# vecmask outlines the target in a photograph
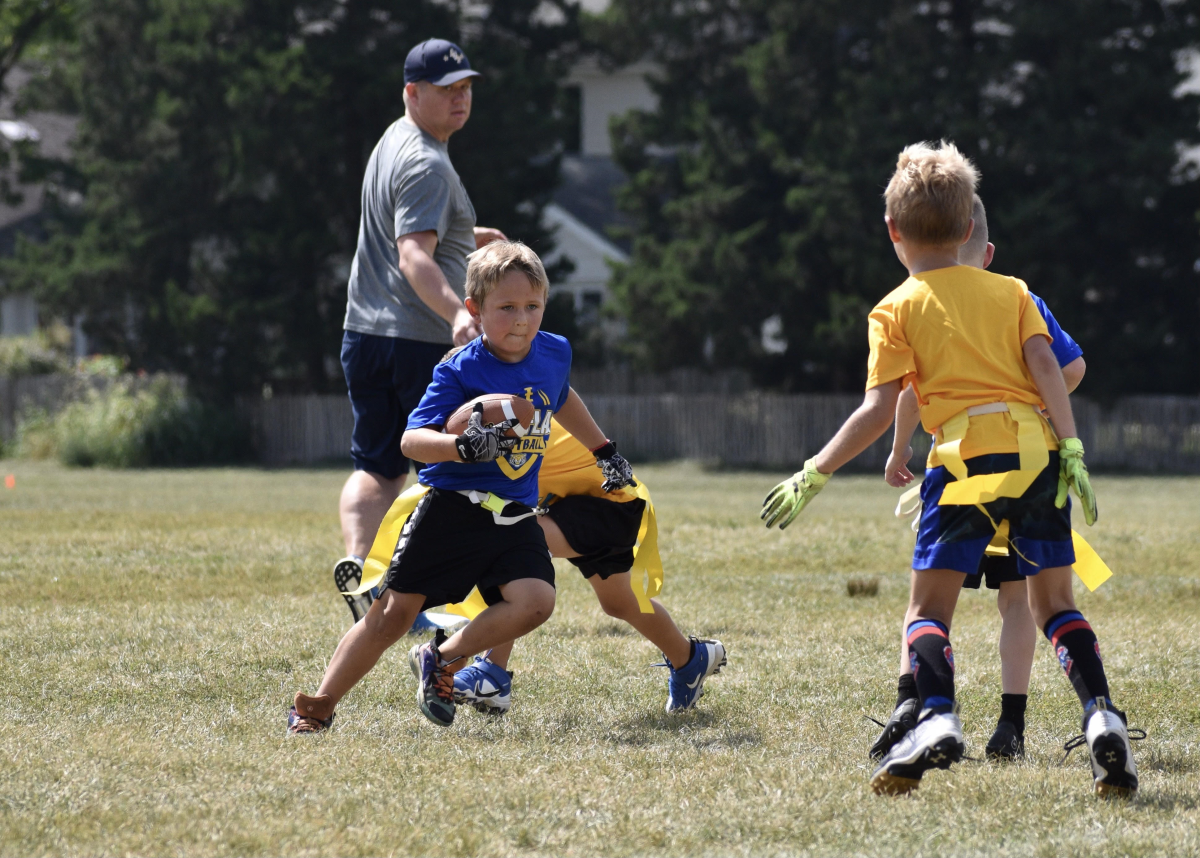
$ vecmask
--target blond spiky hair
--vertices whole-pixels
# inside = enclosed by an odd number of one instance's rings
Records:
[[[466,274],[465,295],[482,307],[486,298],[506,275],[513,271],[521,272],[528,278],[532,286],[542,293],[543,298],[548,296],[549,282],[542,262],[535,252],[522,242],[502,240],[492,242],[468,255],[468,266]]]
[[[909,145],[900,154],[896,169],[885,191],[886,211],[905,240],[920,244],[939,246],[959,244],[965,236],[971,216],[976,186],[979,175],[972,162],[951,143],[943,141],[936,147],[926,141]]]

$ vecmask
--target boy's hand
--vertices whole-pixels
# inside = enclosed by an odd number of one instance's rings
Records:
[[[1073,488],[1080,501],[1086,524],[1091,527],[1098,518],[1097,502],[1091,486],[1087,468],[1083,461],[1084,449],[1081,441],[1077,438],[1063,438],[1059,444],[1060,469],[1057,495],[1055,501],[1055,506],[1061,509],[1066,505],[1069,488]]]
[[[634,478],[631,465],[618,453],[613,442],[607,441],[604,445],[592,451],[605,478],[601,488],[607,493],[629,486],[637,487],[637,483]]]
[[[814,463],[814,458],[805,461],[804,469],[774,487],[765,499],[760,517],[768,529],[778,522],[781,530],[787,527],[813,498],[819,493],[832,476],[819,473]]]
[[[913,454],[912,446],[908,446],[902,454],[893,449],[885,466],[885,482],[892,487],[900,488],[908,485],[914,479],[914,475],[909,471],[907,465]]]
[[[483,404],[476,402],[466,428],[461,435],[457,436],[455,443],[459,456],[464,463],[479,463],[493,461],[501,455],[512,450],[518,439],[506,436],[507,431],[515,425],[517,421],[507,420],[493,427],[486,427],[482,425]]]

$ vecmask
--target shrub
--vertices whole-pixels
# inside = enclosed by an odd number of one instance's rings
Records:
[[[26,412],[17,426],[14,441],[15,452],[18,457],[39,460],[52,458],[57,450],[56,429],[54,419],[43,409],[38,408]]]
[[[129,379],[115,382],[104,391],[91,390],[85,398],[67,406],[54,419],[36,411],[23,417],[18,433],[18,452],[33,459],[56,455],[63,464],[86,467],[98,465],[119,468],[155,466],[179,466],[225,463],[245,460],[251,452],[248,429],[229,411],[187,397],[179,385],[162,376],[140,386]]]
[[[7,337],[0,338],[0,375],[13,377],[46,374],[69,371],[70,363],[59,331],[55,329],[46,331],[40,330],[29,336]]]

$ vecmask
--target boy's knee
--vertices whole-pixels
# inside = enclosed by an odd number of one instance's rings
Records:
[[[519,610],[526,627],[530,629],[535,628],[548,620],[553,613],[556,599],[556,592],[553,585],[545,581],[533,579],[526,579],[500,588],[505,601]]]
[[[405,594],[400,594],[389,590],[379,599],[375,601],[362,622],[368,632],[377,637],[394,641],[406,634],[412,624],[415,613],[406,602]]]

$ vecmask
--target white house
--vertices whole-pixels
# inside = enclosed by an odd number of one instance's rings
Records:
[[[593,59],[584,59],[573,71],[567,83],[579,89],[580,118],[579,151],[565,154],[562,163],[561,184],[544,213],[545,223],[555,230],[556,249],[546,260],[552,262],[565,255],[575,264],[575,270],[564,281],[554,284],[557,290],[566,290],[574,296],[576,310],[583,322],[596,312],[609,296],[610,261],[628,261],[629,241],[612,238],[608,228],[628,225],[629,220],[616,209],[616,191],[627,179],[613,161],[609,129],[610,118],[632,109],[654,110],[657,100],[645,78],[655,69],[652,64],[644,62],[607,72]]]

